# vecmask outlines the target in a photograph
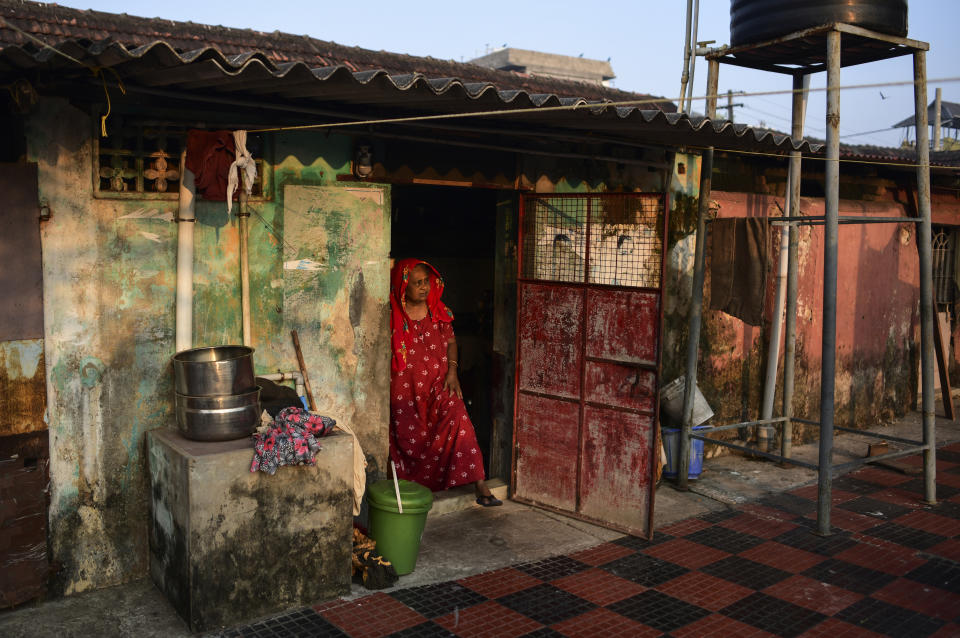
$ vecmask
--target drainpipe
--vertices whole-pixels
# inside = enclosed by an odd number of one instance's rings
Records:
[[[192,317],[194,240],[195,216],[195,175],[185,167],[186,150],[181,155],[182,174],[179,192],[179,205],[177,219],[178,229],[176,307],[175,349],[178,353],[193,347]]]

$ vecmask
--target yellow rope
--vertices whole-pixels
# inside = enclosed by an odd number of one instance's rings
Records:
[[[112,109],[111,100],[104,71],[112,72],[117,81],[118,87],[124,96],[127,92],[119,75],[114,69],[95,66],[77,59],[50,45],[41,39],[21,29],[0,16],[0,27],[5,27],[21,35],[37,44],[74,63],[90,70],[94,77],[101,79],[107,102],[107,113],[101,117],[101,137],[108,137],[106,123]]]

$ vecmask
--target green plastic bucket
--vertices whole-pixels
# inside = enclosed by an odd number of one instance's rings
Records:
[[[376,541],[377,551],[392,563],[398,575],[408,574],[414,570],[427,515],[432,506],[433,496],[429,489],[414,482],[405,480],[399,480],[400,500],[403,506],[403,514],[399,513],[393,480],[382,480],[374,483],[368,487],[369,520],[369,536]]]

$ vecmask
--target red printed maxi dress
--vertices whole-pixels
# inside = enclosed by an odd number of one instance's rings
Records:
[[[394,325],[394,362],[391,378],[391,403],[390,456],[396,464],[398,477],[414,481],[436,491],[485,479],[483,460],[463,399],[443,389],[448,368],[447,347],[454,334],[449,318],[445,321],[434,319],[446,307],[439,303],[442,282],[437,274],[431,292],[431,314],[415,322],[402,311],[406,277],[394,277],[393,304],[395,313],[401,313]],[[409,260],[412,264],[401,262],[395,267],[407,270],[420,263]],[[437,272],[430,267],[431,275]]]

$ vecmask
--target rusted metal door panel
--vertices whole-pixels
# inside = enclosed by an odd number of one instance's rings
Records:
[[[0,226],[3,230],[3,236],[0,240],[0,321],[0,342],[43,338],[42,271],[40,243],[37,165],[33,163],[0,163],[0,191],[3,195],[0,201]]]
[[[588,361],[586,366],[584,399],[588,402],[607,405],[652,414],[655,408],[654,401],[656,390],[656,374],[652,371],[612,363]]]
[[[636,414],[589,406],[584,409],[583,428],[583,446],[581,466],[580,513],[591,519],[616,522],[617,526],[637,535],[645,535],[648,527],[651,492],[650,473],[652,416]]]
[[[519,317],[518,328],[519,336],[519,358],[518,385],[524,391],[546,394],[560,397],[577,398],[580,394],[580,374],[582,351],[582,333],[580,321],[583,311],[583,293],[579,290],[553,285],[525,284],[520,286]]]
[[[0,437],[46,430],[47,425],[44,419],[46,408],[46,392],[44,358],[44,343],[42,339],[20,341],[0,341]]]
[[[518,480],[514,490],[540,503],[563,509],[574,509],[576,505],[576,460],[578,456],[580,404],[524,394],[519,397],[516,424],[516,440],[517,446],[516,463]]]
[[[659,293],[622,290],[588,289],[587,294],[588,315],[586,340],[587,346],[587,356],[622,361],[655,363],[658,349],[657,335],[659,327]]]
[[[513,496],[518,500],[558,510],[634,534],[652,535],[654,425],[657,421],[662,323],[662,280],[666,219],[664,199],[660,194],[630,194],[525,196],[521,203],[518,316],[517,377]]]
[[[0,438],[0,575],[0,608],[10,607],[32,599],[44,593],[49,575],[49,563],[47,549],[47,523],[49,468],[48,432],[41,432]]]
[[[0,609],[33,599],[44,592],[49,576],[49,563],[47,551],[47,524],[49,468],[48,435],[44,418],[46,408],[42,287],[42,267],[37,175],[37,164],[0,164],[0,225],[3,229],[0,239]]]

